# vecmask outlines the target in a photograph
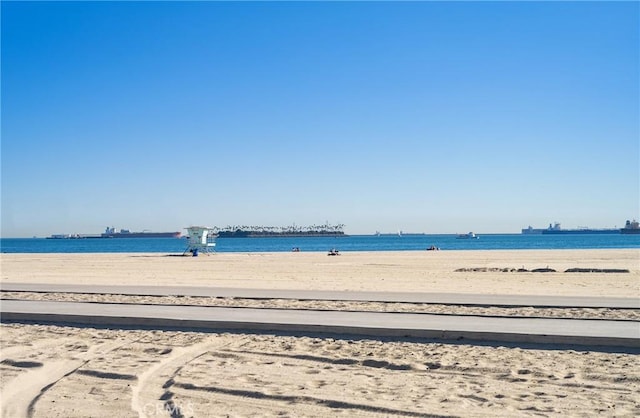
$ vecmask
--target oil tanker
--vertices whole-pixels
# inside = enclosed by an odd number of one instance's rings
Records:
[[[584,234],[635,234],[640,233],[640,228],[637,227],[637,222],[633,223],[627,222],[626,228],[600,229],[595,229],[586,227],[575,229],[563,229],[559,223],[550,224],[548,228],[533,228],[530,226],[521,230],[521,233],[529,235],[533,234],[552,235]]]
[[[557,222],[550,226],[546,229],[542,230],[542,235],[548,234],[552,235],[559,234],[617,234],[620,232],[619,229],[594,229],[586,227],[575,229],[562,229],[559,222],[558,224]]]
[[[640,223],[634,219],[635,220],[631,221],[627,220],[624,228],[621,228],[620,231],[621,234],[640,234]]]
[[[117,230],[113,227],[107,227],[104,233],[100,234],[54,234],[46,238],[49,239],[90,239],[113,238],[181,238],[181,232],[153,232],[147,231],[137,232],[133,232],[127,229],[123,229]]]
[[[133,232],[127,229],[121,229],[118,231],[113,227],[107,227],[104,233],[100,234],[100,238],[178,238],[181,236],[181,232],[151,232],[147,231],[139,232]]]

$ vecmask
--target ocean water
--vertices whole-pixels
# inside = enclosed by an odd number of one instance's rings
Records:
[[[216,248],[216,252],[287,252],[296,247],[303,251],[325,252],[334,248],[342,252],[355,251],[398,251],[425,250],[433,245],[443,250],[498,250],[521,249],[596,249],[619,248],[640,248],[640,235],[544,235],[492,234],[480,235],[480,239],[459,239],[454,235],[411,234],[402,236],[394,235],[358,235],[338,237],[257,238],[218,238]],[[5,253],[172,253],[182,253],[187,245],[186,239],[167,238],[101,239],[68,239],[56,240],[37,238],[16,239],[2,238],[0,242],[0,252]]]

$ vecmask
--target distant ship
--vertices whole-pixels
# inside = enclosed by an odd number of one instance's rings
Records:
[[[639,222],[635,220],[631,221],[627,220],[624,228],[621,228],[620,231],[621,234],[640,234],[640,224]]]
[[[151,232],[147,231],[139,232],[132,232],[127,229],[121,229],[118,231],[113,227],[107,227],[104,233],[100,234],[100,238],[178,238],[181,236],[181,232]]]
[[[126,229],[121,229],[118,231],[113,227],[107,227],[104,233],[100,234],[54,234],[46,238],[49,239],[90,239],[113,238],[180,238],[182,232],[151,232],[147,231],[139,232],[132,232]]]
[[[48,239],[77,239],[88,238],[88,236],[79,234],[54,234],[47,237],[45,238]]]
[[[619,229],[594,229],[585,227],[576,229],[562,229],[560,223],[556,222],[548,225],[550,226],[545,229],[540,229],[529,227],[521,230],[521,234],[536,234],[551,235],[574,234],[618,234],[622,231]]]
[[[474,233],[472,232],[470,232],[466,234],[461,234],[457,235],[456,239],[479,239],[479,237]]]

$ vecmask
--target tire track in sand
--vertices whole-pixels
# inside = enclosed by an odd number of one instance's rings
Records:
[[[70,375],[96,357],[118,348],[130,342],[118,340],[92,346],[86,352],[74,354],[72,358],[58,361],[51,361],[44,363],[42,367],[33,368],[21,374],[11,381],[3,391],[1,412],[3,417],[18,418],[32,418],[36,402],[46,391],[62,379]]]
[[[157,415],[157,410],[166,410],[172,417],[179,411],[179,406],[174,405],[166,389],[173,384],[173,379],[185,365],[200,357],[213,349],[218,349],[231,343],[225,341],[216,343],[213,339],[219,339],[219,336],[212,336],[199,343],[183,347],[174,347],[169,355],[140,374],[136,384],[132,386],[131,409],[138,414],[139,418],[149,418]]]

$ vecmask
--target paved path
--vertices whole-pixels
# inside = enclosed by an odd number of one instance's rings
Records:
[[[640,298],[586,297],[523,295],[498,295],[446,293],[373,292],[321,291],[257,289],[173,286],[133,286],[111,285],[77,285],[22,283],[1,283],[0,289],[6,291],[58,292],[163,296],[168,295],[225,297],[260,299],[331,300],[348,301],[399,302],[442,304],[477,306],[517,306],[550,307],[602,308],[617,308],[640,309]]]
[[[418,314],[362,312],[318,311],[237,308],[219,308],[192,306],[140,305],[38,301],[3,300],[1,304],[1,321],[32,321],[109,326],[175,327],[180,329],[269,331],[349,334],[378,337],[383,336],[433,338],[455,340],[461,339],[534,343],[573,344],[596,346],[616,346],[640,348],[640,323],[635,321],[588,320],[457,316]]]

